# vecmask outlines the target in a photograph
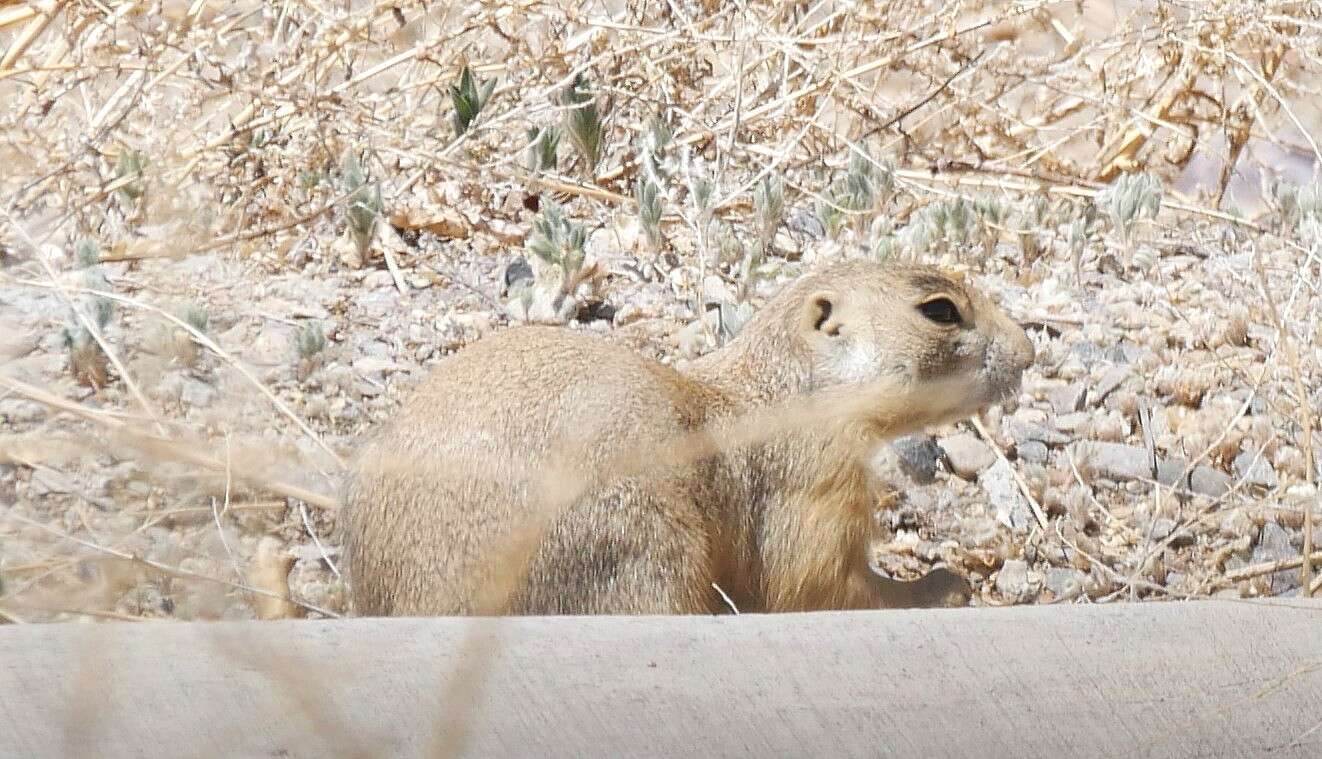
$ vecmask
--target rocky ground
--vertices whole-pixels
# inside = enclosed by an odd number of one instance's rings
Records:
[[[876,467],[895,492],[878,503],[880,571],[909,579],[945,563],[972,578],[980,605],[1300,594],[1300,575],[1306,509],[1318,510],[1317,421],[1322,400],[1322,327],[1318,315],[1322,196],[1317,187],[1319,23],[1291,1],[1184,6],[1086,2],[1023,10],[1002,4],[930,2],[850,5],[679,1],[662,5],[486,2],[452,5],[171,2],[57,5],[49,22],[25,6],[0,6],[0,328],[0,620],[217,619],[345,612],[332,499],[338,461],[446,354],[531,316],[601,333],[669,363],[710,351],[782,283],[816,262],[841,256],[910,257],[965,269],[1031,333],[1039,352],[1018,400],[981,418],[899,441],[878,453]],[[570,227],[547,226],[553,198],[563,205]],[[560,245],[580,226],[584,245]]]
[[[1019,268],[1009,245],[978,279],[1033,336],[1040,355],[1012,412],[994,408],[982,421],[902,439],[878,455],[877,466],[897,490],[878,512],[890,538],[878,547],[878,566],[895,577],[914,577],[942,562],[973,578],[982,604],[1298,594],[1299,570],[1264,571],[1262,565],[1300,556],[1304,507],[1316,499],[1292,430],[1294,410],[1285,388],[1264,390],[1262,367],[1278,362],[1274,327],[1250,317],[1242,303],[1259,300],[1251,256],[1224,249],[1211,228],[1194,233],[1210,241],[1168,249],[1147,279],[1085,271],[1080,285],[1058,267]],[[387,416],[430,364],[511,322],[504,278],[519,249],[495,245],[486,256],[456,257],[448,243],[431,242],[447,273],[425,263],[426,242],[403,265],[404,294],[385,265],[355,269],[311,261],[301,271],[276,274],[217,252],[171,261],[97,264],[111,291],[176,314],[184,304],[203,304],[209,317],[205,331],[227,355],[181,350],[171,323],[130,304],[118,304],[105,335],[155,414],[168,415],[167,431],[213,457],[321,492],[333,492],[334,458],[254,387],[257,380],[338,455],[348,455],[358,434]],[[333,511],[299,504],[181,463],[156,461],[106,435],[103,423],[81,420],[9,391],[0,400],[0,494],[13,517],[2,522],[5,613],[19,619],[92,615],[194,618],[250,616],[255,599],[234,585],[286,570],[292,597],[314,609],[343,613],[346,593],[338,573]],[[72,295],[49,287],[35,261],[13,260],[0,293],[0,323],[5,324],[4,373],[122,421],[148,419],[116,369],[100,391],[80,385],[61,334]],[[668,362],[695,353],[679,270],[670,278],[643,282],[602,248],[608,274],[601,305],[568,326],[608,333]],[[807,236],[795,259],[847,255],[836,242]],[[327,347],[307,358],[299,338],[312,323],[325,329]]]

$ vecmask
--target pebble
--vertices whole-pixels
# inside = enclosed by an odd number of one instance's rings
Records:
[[[361,356],[352,362],[353,369],[362,377],[380,381],[385,374],[394,372],[398,370],[398,365],[388,358],[373,356]]]
[[[943,450],[931,436],[919,434],[900,437],[893,441],[890,446],[895,452],[903,470],[919,484],[928,484],[934,481],[938,462],[943,454]]]
[[[1152,523],[1150,536],[1154,542],[1165,541],[1174,534],[1175,537],[1171,540],[1170,547],[1181,547],[1193,543],[1193,537],[1186,528],[1180,527],[1175,520],[1168,518],[1158,518]]]
[[[369,272],[362,282],[364,286],[371,289],[389,288],[394,286],[393,278],[389,271],[385,269],[380,269]]]
[[[1026,533],[1035,521],[1030,506],[1015,482],[1010,465],[1005,460],[998,460],[978,477],[979,484],[987,494],[996,514],[996,519],[1016,533]]]
[[[993,464],[997,458],[991,448],[973,433],[961,433],[941,439],[938,446],[944,451],[946,460],[952,472],[965,479],[972,480],[982,471]]]
[[[1044,464],[1048,462],[1049,458],[1049,450],[1046,444],[1042,442],[1034,440],[1029,440],[1016,445],[1016,449],[1019,459],[1031,463]]]
[[[1049,445],[1064,445],[1071,441],[1069,436],[1035,422],[1024,420],[1022,411],[1013,416],[1006,418],[1003,426],[1006,433],[1019,446],[1028,442],[1034,441]]]
[[[30,423],[42,420],[46,415],[46,408],[39,404],[18,398],[7,398],[0,401],[0,421],[7,421],[11,424]]]
[[[1236,478],[1242,480],[1248,485],[1270,490],[1277,487],[1279,483],[1275,469],[1269,461],[1255,450],[1247,449],[1238,454],[1233,461],[1232,467]]]
[[[826,235],[825,228],[815,214],[802,210],[797,210],[791,213],[786,223],[787,228],[792,231],[806,236],[812,239],[819,239]]]
[[[1236,538],[1249,535],[1253,529],[1252,519],[1241,509],[1234,509],[1223,517],[1218,527],[1219,531],[1225,536],[1231,538]]]
[[[1143,354],[1143,349],[1129,341],[1123,340],[1104,351],[1104,358],[1118,364],[1132,364],[1139,360]]]
[[[197,408],[207,408],[214,402],[218,395],[217,389],[212,385],[192,377],[184,376],[181,381],[179,393],[180,403],[186,407]]]
[[[1071,600],[1082,595],[1085,589],[1088,575],[1078,569],[1052,567],[1047,570],[1044,583],[1047,590],[1051,591],[1056,600]]]
[[[1132,374],[1126,366],[1116,366],[1107,370],[1098,380],[1088,394],[1088,404],[1095,406],[1102,404],[1109,395],[1120,387]]]
[[[1077,432],[1086,427],[1092,416],[1089,412],[1077,412],[1068,414],[1058,415],[1055,419],[1054,424],[1057,429],[1068,432]]]
[[[275,366],[291,362],[295,355],[294,341],[297,333],[293,327],[283,324],[271,323],[264,326],[244,351],[244,356],[249,362],[261,366]]]
[[[41,497],[53,494],[71,494],[77,492],[77,488],[64,474],[43,468],[34,469],[30,479],[28,492],[30,496]]]
[[[1292,558],[1298,554],[1292,543],[1292,534],[1273,519],[1264,523],[1253,552],[1253,563],[1260,563],[1276,561]],[[1282,570],[1269,575],[1267,582],[1272,593],[1282,593],[1299,586],[1299,570]]]
[[[995,582],[996,589],[1008,599],[1017,602],[1025,601],[1030,593],[1030,586],[1027,562],[1017,559],[1005,561],[997,574]]]
[[[1083,441],[1075,444],[1074,457],[1081,467],[1087,467],[1104,477],[1114,480],[1148,480],[1152,479],[1151,462],[1144,447],[1108,442]],[[1232,480],[1228,475],[1210,467],[1201,465],[1194,468],[1185,486],[1194,493],[1211,497],[1219,497],[1229,490]],[[1168,487],[1174,485],[1189,463],[1179,458],[1159,458],[1157,480]]]
[[[8,331],[0,337],[0,364],[25,356],[37,348],[39,340],[35,332]]]
[[[1082,383],[1071,383],[1048,392],[1048,400],[1058,416],[1083,411],[1087,395],[1087,387]]]

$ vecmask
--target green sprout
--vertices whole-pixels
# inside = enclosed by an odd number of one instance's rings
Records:
[[[673,141],[673,132],[662,117],[654,117],[650,123],[639,150],[641,167],[645,172],[661,181],[672,173],[675,167],[670,148]]]
[[[1109,186],[1097,195],[1096,203],[1108,215],[1113,226],[1120,234],[1127,248],[1133,249],[1136,222],[1145,215],[1149,218],[1156,218],[1161,206],[1163,190],[1160,181],[1152,174],[1145,172],[1137,174],[1122,174]]]
[[[1020,214],[1019,226],[1016,230],[1022,252],[1022,260],[1026,263],[1032,263],[1042,256],[1042,231],[1047,225],[1049,205],[1045,195],[1040,193],[1035,195],[1025,205]]]
[[[587,89],[587,83],[581,73],[576,75],[570,86],[561,95],[561,105],[565,107],[564,130],[573,145],[583,159],[589,174],[594,174],[601,156],[603,136],[603,126],[599,109],[594,95]]]
[[[309,322],[304,324],[297,334],[296,339],[296,349],[301,359],[308,361],[323,351],[327,345],[327,341],[324,331],[320,325],[313,322]]]
[[[372,240],[382,205],[379,183],[370,183],[356,155],[352,150],[346,152],[342,164],[342,175],[345,191],[349,193],[347,215],[348,225],[360,254],[365,253]]]
[[[76,379],[83,384],[96,388],[104,387],[108,381],[108,365],[109,359],[91,331],[76,318],[72,325],[63,329],[61,335],[62,341],[69,353],[69,365]],[[102,296],[95,296],[90,299],[89,307],[92,319],[98,332],[103,332],[108,325],[113,313],[113,302]]]
[[[1083,253],[1096,231],[1099,219],[1097,205],[1088,203],[1082,210],[1079,215],[1068,224],[1066,231],[1067,244],[1070,251],[1076,280],[1081,279]]]
[[[200,333],[205,333],[207,329],[209,321],[209,315],[205,307],[195,304],[190,303],[182,309],[180,316],[181,320]]]
[[[304,192],[309,192],[328,179],[325,170],[321,168],[316,169],[303,169],[298,172],[298,185]]]
[[[1277,177],[1272,177],[1264,182],[1264,194],[1268,204],[1277,215],[1277,227],[1283,231],[1292,231],[1298,229],[1310,217],[1322,216],[1322,186],[1315,184],[1308,187],[1301,187],[1282,180]]]
[[[95,242],[86,238],[82,238],[74,245],[75,258],[80,268],[89,268],[97,265],[100,261],[100,254],[97,246]]]
[[[529,171],[536,173],[547,171],[555,171],[558,163],[558,150],[561,134],[560,129],[552,125],[541,128],[530,128],[527,133],[529,141],[526,164]]]
[[[91,304],[91,309],[93,320],[96,323],[98,330],[104,330],[113,314],[114,308],[113,302],[109,299],[102,296],[97,296],[92,299]]]
[[[690,174],[688,186],[688,198],[691,209],[699,220],[703,220],[709,218],[716,185],[702,173],[696,174]]]
[[[147,164],[147,158],[142,152],[131,150],[126,150],[119,155],[116,167],[116,179],[128,179],[118,190],[122,200],[127,204],[135,204],[146,192],[146,184],[144,176],[144,170]]]
[[[753,201],[757,224],[757,239],[760,256],[768,251],[784,217],[785,206],[783,184],[779,176],[769,174],[753,189]]]
[[[990,198],[974,200],[973,207],[980,233],[985,256],[989,258],[995,254],[996,245],[999,241],[1000,229],[1008,216],[1008,208],[998,200]]]
[[[885,261],[893,257],[902,246],[902,241],[896,233],[892,222],[888,219],[881,219],[874,227],[873,233],[875,240],[872,247],[872,256],[879,261]]]
[[[744,245],[739,238],[733,225],[721,218],[713,217],[709,223],[707,233],[707,239],[710,246],[715,250],[717,255],[716,263],[740,261],[744,258],[745,252]]]
[[[638,204],[640,225],[652,250],[659,250],[663,241],[660,224],[663,213],[663,205],[660,189],[652,180],[646,171],[639,173],[636,180],[636,199]]]
[[[525,246],[528,252],[548,263],[559,267],[569,280],[581,267],[585,257],[586,230],[581,226],[573,223],[565,216],[562,206],[545,196],[541,202],[542,214],[534,223]]]
[[[911,230],[909,234],[910,246],[917,254],[932,249],[939,251],[962,248],[971,238],[979,222],[973,204],[963,197],[934,203],[924,208],[909,226]]]
[[[856,230],[861,230],[890,198],[894,189],[894,170],[887,164],[878,164],[865,153],[859,151],[852,154],[844,177],[833,182],[825,191],[816,204],[817,214],[830,236],[834,237],[846,225],[851,226]]]
[[[497,79],[491,79],[484,83],[479,84],[469,67],[465,66],[460,73],[458,85],[451,85],[449,89],[453,106],[452,123],[456,138],[466,133],[489,99],[497,83]]]

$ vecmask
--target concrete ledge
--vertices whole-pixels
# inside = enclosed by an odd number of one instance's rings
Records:
[[[1322,757],[1322,603],[1283,599],[1275,602],[1197,602],[719,617],[449,619],[361,619],[326,622],[49,625],[0,627],[0,755],[19,757],[227,757],[438,756],[461,746],[468,756],[737,757]]]

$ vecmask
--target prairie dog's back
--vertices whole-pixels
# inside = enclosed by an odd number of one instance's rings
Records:
[[[357,613],[372,615],[468,613],[472,593],[481,578],[476,565],[504,532],[530,519],[529,484],[555,451],[573,450],[576,466],[589,468],[629,445],[662,439],[702,425],[707,411],[703,400],[712,395],[672,369],[605,340],[554,327],[516,327],[488,337],[443,360],[419,386],[394,419],[362,445],[344,489],[347,560]]]

